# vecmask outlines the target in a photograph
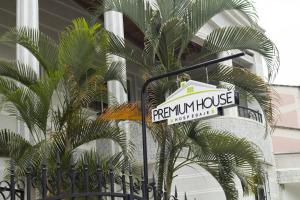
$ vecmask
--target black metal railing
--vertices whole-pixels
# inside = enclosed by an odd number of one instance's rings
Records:
[[[14,164],[11,164],[7,180],[0,182],[0,200],[28,200],[62,200],[66,199],[75,200],[89,199],[102,200],[114,200],[118,199],[129,200],[148,200],[145,195],[146,193],[143,188],[148,188],[148,194],[150,195],[150,199],[158,200],[157,195],[158,193],[154,176],[153,175],[153,180],[147,187],[143,187],[145,183],[143,177],[137,178],[133,175],[132,170],[130,165],[126,167],[124,165],[121,171],[116,173],[111,164],[108,170],[104,170],[99,166],[90,168],[86,163],[81,168],[77,168],[73,165],[70,166],[68,170],[63,170],[60,161],[57,162],[55,167],[47,168],[47,164],[42,164],[39,170],[35,171],[29,168],[26,173],[26,177],[21,178],[21,180],[17,179],[14,168]],[[168,196],[167,191],[162,191],[162,196],[164,200],[178,200],[177,188],[175,187],[174,195]],[[184,198],[186,200],[186,194]]]
[[[25,185],[23,181],[20,181],[16,179],[14,171],[14,166],[12,165],[10,169],[10,175],[8,180],[6,180],[0,181],[0,200],[24,200],[24,191]]]
[[[238,111],[239,117],[242,117],[250,119],[257,121],[261,123],[263,123],[262,114],[258,111],[256,111],[252,109],[240,106],[238,106]]]

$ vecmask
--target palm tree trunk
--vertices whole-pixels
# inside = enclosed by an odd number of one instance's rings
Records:
[[[169,168],[167,171],[166,182],[166,190],[167,196],[170,196],[171,192],[171,190],[173,179],[173,168]]]
[[[171,192],[171,190],[173,179],[174,170],[175,166],[176,158],[176,154],[175,150],[171,144],[170,148],[173,148],[169,150],[171,151],[168,151],[169,155],[169,156],[166,172],[166,191],[168,196],[170,196]]]

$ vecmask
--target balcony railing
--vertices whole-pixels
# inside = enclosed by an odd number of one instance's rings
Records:
[[[258,122],[263,123],[262,114],[258,111],[256,111],[252,109],[240,106],[238,106],[238,111],[239,117],[242,117],[254,120]]]

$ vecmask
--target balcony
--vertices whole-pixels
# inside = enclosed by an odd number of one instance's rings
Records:
[[[262,114],[260,112],[246,107],[238,106],[238,113],[239,117],[241,117],[251,119],[261,123],[263,123]]]

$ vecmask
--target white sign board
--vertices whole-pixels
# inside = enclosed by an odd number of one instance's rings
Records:
[[[181,87],[168,97],[165,102],[161,104],[156,108],[152,110],[152,122],[157,122],[167,120],[169,125],[192,120],[213,116],[218,115],[218,107],[227,107],[235,105],[235,94],[234,90],[229,90],[221,88],[217,88],[216,86],[208,84],[190,80],[190,81],[181,83]]]

